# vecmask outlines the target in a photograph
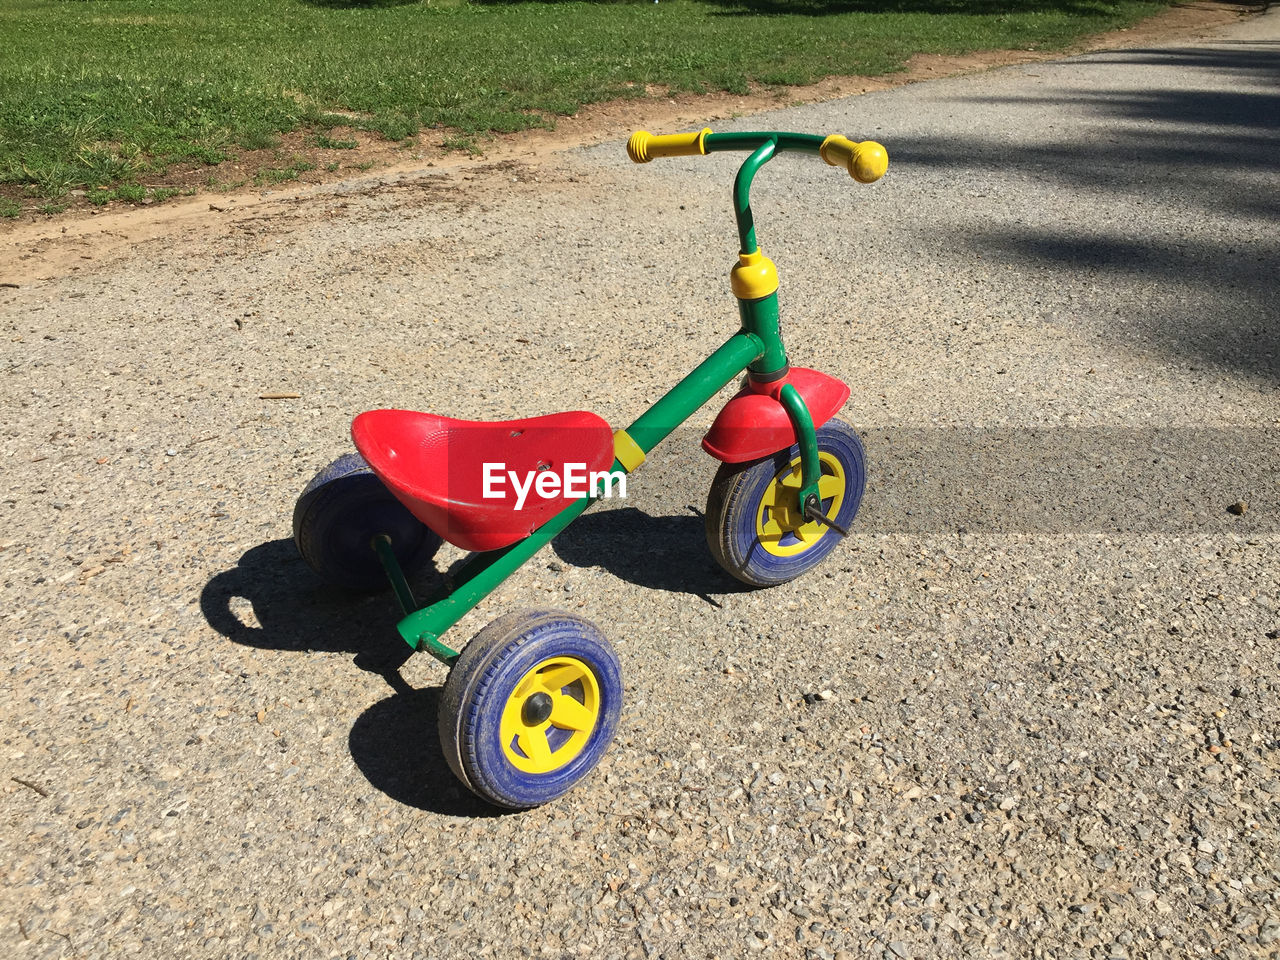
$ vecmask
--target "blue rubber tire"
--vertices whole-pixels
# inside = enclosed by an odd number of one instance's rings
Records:
[[[757,527],[762,501],[768,488],[781,471],[789,468],[800,455],[798,444],[761,460],[738,464],[722,464],[711,486],[705,518],[705,527],[708,545],[717,562],[729,573],[744,583],[759,587],[771,586],[790,581],[811,570],[831,553],[842,539],[836,531],[829,529],[807,549],[789,556],[780,556],[767,550],[761,542]],[[843,499],[833,520],[847,530],[852,523],[861,503],[866,481],[865,454],[861,441],[853,428],[842,420],[832,419],[815,431],[819,455],[827,454],[835,458],[845,476]],[[823,501],[824,512],[829,510],[832,500]]]
[[[441,538],[410,513],[380,481],[357,452],[336,459],[313,477],[296,502],[293,517],[294,541],[303,559],[320,578],[332,585],[365,592],[387,589],[390,584],[370,543],[375,535],[385,534],[391,538],[393,552],[407,577],[429,563],[441,544]]]
[[[560,797],[595,768],[613,740],[624,696],[619,663],[607,639],[592,622],[560,610],[534,610],[510,613],[491,622],[474,637],[451,668],[439,703],[438,728],[443,755],[454,773],[470,790],[497,806],[512,809],[529,809]],[[503,712],[522,678],[545,660],[569,656],[589,667],[599,690],[599,707],[594,724],[581,751],[563,766],[546,773],[529,773],[516,768],[505,754],[499,732]]]

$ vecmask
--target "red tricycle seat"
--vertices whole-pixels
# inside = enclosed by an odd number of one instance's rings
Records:
[[[590,473],[609,470],[615,460],[612,432],[607,422],[591,412],[575,411],[517,420],[492,422],[459,420],[427,413],[398,410],[375,410],[358,415],[351,428],[355,445],[376,475],[416,517],[451,543],[470,551],[496,550],[523,538],[588,491]]]

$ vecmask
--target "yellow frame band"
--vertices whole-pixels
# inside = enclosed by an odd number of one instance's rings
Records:
[[[632,472],[646,460],[646,454],[628,433],[623,428],[614,432],[614,442],[615,458],[628,473]]]

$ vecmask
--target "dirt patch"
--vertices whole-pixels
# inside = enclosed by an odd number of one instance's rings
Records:
[[[143,185],[179,190],[182,196],[163,202],[93,204],[78,190],[65,211],[51,215],[29,213],[0,225],[0,282],[11,286],[48,280],[115,256],[148,239],[200,231],[216,235],[230,231],[241,214],[253,209],[255,218],[275,216],[315,193],[316,186],[341,182],[354,192],[367,193],[398,185],[409,175],[452,173],[514,162],[531,163],[563,149],[617,139],[636,129],[674,130],[791,105],[821,102],[917,82],[1091,51],[1125,48],[1198,37],[1262,10],[1259,6],[1200,0],[1170,9],[1131,28],[1093,36],[1065,51],[996,50],[953,56],[923,54],[913,57],[902,72],[888,75],[831,77],[803,87],[755,88],[743,96],[725,93],[672,95],[661,88],[647,88],[636,97],[588,105],[572,116],[555,118],[555,129],[535,129],[495,137],[478,144],[484,154],[462,152],[455,130],[428,130],[401,142],[386,141],[364,131],[337,127],[320,140],[309,130],[284,134],[274,148],[240,152],[236,159],[217,166],[176,165]],[[483,189],[489,177],[480,175],[467,189]]]

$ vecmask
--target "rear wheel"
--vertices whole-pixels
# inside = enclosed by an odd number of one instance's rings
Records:
[[[379,534],[390,537],[392,549],[406,576],[426,567],[442,543],[441,538],[412,515],[372,472],[359,453],[350,453],[330,463],[310,481],[296,502],[293,517],[294,540],[303,559],[316,574],[332,585],[368,592],[386,589],[389,585],[371,540]]]
[[[456,776],[473,791],[496,805],[516,809],[538,806],[564,794],[595,767],[613,739],[623,698],[619,664],[606,638],[592,622],[562,611],[518,611],[495,620],[476,635],[451,668],[442,696],[438,722],[442,752]]]

